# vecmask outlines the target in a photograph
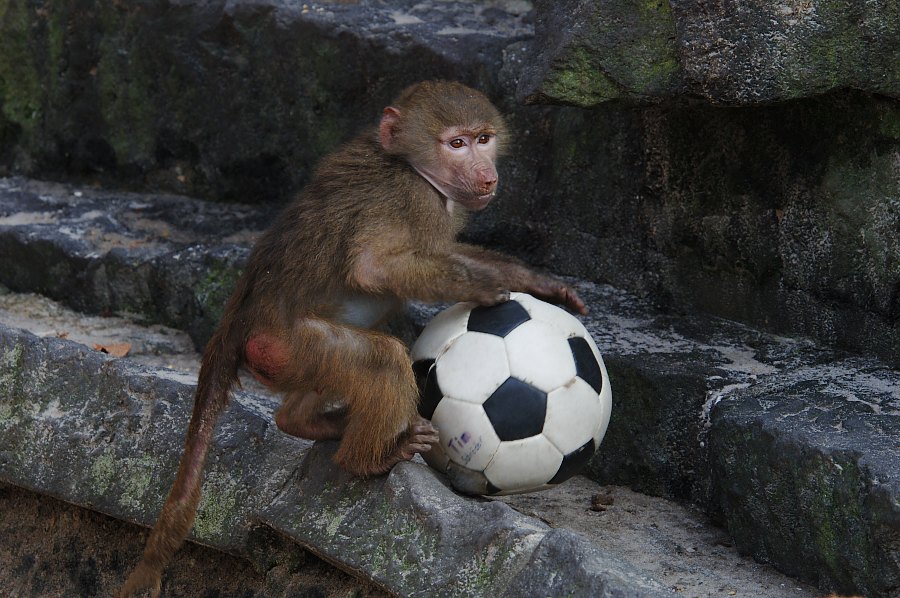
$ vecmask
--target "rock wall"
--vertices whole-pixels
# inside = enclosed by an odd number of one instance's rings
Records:
[[[161,0],[120,3],[55,0],[39,4],[18,0],[0,2],[0,128],[4,149],[1,160],[7,170],[61,176],[76,175],[209,197],[247,201],[282,200],[307,179],[313,163],[363,125],[370,123],[403,86],[424,78],[451,77],[491,89],[489,73],[499,70],[502,45],[527,33],[516,13],[496,11],[489,25],[482,11],[456,3],[393,2],[390,9],[371,2],[302,4],[283,0],[173,3]],[[416,15],[430,16],[430,25]]]
[[[781,2],[750,2],[686,0],[646,0],[638,3],[621,0],[536,0],[536,38],[525,74],[519,86],[519,95],[528,102],[552,102],[591,107],[613,99],[659,100],[681,95],[697,96],[715,105],[750,105],[808,97],[833,90],[851,88],[899,97],[900,93],[900,7],[891,0],[789,0]]]
[[[530,259],[568,272],[636,291],[664,307],[697,309],[781,332],[810,335],[831,343],[878,355],[897,363],[900,345],[900,101],[847,90],[801,101],[750,108],[718,108],[703,104],[671,103],[647,107],[615,105],[592,111],[570,108],[553,112],[546,124],[550,137],[541,153],[548,158],[536,167],[534,199],[502,218],[529,234]]]
[[[652,298],[658,305],[736,318],[780,332],[803,334],[899,363],[900,335],[900,10],[895,2],[789,2],[778,5],[687,2],[536,2],[498,1],[474,3],[400,1],[387,6],[375,2],[298,4],[275,0],[168,3],[160,0],[129,3],[3,0],[0,4],[0,174],[18,173],[165,190],[218,199],[280,202],[303,185],[318,158],[376,116],[403,85],[428,77],[455,78],[482,88],[508,112],[517,139],[503,171],[503,195],[470,230],[472,238],[508,249],[557,271],[612,283]],[[571,104],[582,108],[522,107],[523,101]]]
[[[895,2],[789,2],[778,5],[686,2],[541,2],[499,1],[472,3],[400,1],[387,6],[375,2],[298,4],[275,0],[166,3],[161,0],[127,3],[3,0],[0,4],[0,174],[18,173],[253,202],[280,202],[303,185],[318,158],[372,119],[403,85],[428,77],[456,78],[482,88],[507,111],[517,138],[503,171],[503,195],[474,225],[469,235],[556,270],[625,287],[670,308],[703,311],[881,356],[897,364],[900,348],[900,10]],[[520,101],[572,104],[581,108],[526,107]]]

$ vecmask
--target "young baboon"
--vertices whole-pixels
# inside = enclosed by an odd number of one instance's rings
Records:
[[[483,209],[495,195],[498,180],[495,162],[505,139],[505,125],[498,111],[482,94],[459,83],[435,81],[410,86],[384,111],[380,122],[324,159],[301,195],[287,207],[257,243],[220,322],[205,350],[184,450],[175,481],[139,563],[120,592],[123,597],[145,588],[158,596],[162,570],[188,534],[199,502],[202,470],[215,425],[242,366],[285,397],[274,417],[279,428],[289,434],[311,439],[341,439],[334,461],[350,472],[364,476],[384,473],[397,463],[427,450],[438,438],[430,423],[416,415],[417,391],[406,346],[393,336],[372,330],[407,299],[430,301],[471,301],[488,306],[508,300],[511,291],[524,291],[585,314],[585,305],[571,288],[551,277],[534,272],[515,259],[455,240],[469,212]]]

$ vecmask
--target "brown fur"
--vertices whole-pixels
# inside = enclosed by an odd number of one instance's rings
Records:
[[[505,126],[495,108],[480,93],[456,83],[428,82],[406,89],[385,113],[380,126],[366,131],[323,160],[306,188],[259,240],[204,356],[183,456],[174,483],[139,564],[119,594],[124,597],[144,588],[158,595],[162,570],[189,532],[199,502],[202,470],[214,427],[242,364],[286,397],[275,421],[284,432],[315,439],[342,438],[334,460],[345,469],[360,475],[380,474],[438,441],[435,430],[416,414],[417,392],[407,350],[397,338],[369,329],[391,308],[410,298],[432,301],[468,300],[491,305],[508,299],[510,290],[522,290],[584,313],[584,305],[573,291],[553,278],[534,273],[512,258],[455,241],[465,221],[465,210],[453,206],[484,205],[496,186],[494,163]],[[465,140],[470,154],[449,151],[444,135]],[[426,167],[446,194],[442,195],[418,170]],[[378,306],[373,315],[359,316],[360,306]]]

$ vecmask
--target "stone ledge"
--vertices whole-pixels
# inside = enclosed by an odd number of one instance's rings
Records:
[[[713,507],[743,550],[764,561],[777,562],[784,571],[843,592],[872,596],[895,596],[900,586],[900,373],[871,360],[851,359],[825,364],[805,366],[732,393],[720,401],[712,413],[709,446],[713,485]]]
[[[255,237],[271,219],[272,210],[231,204],[225,205],[173,196],[154,195],[150,202],[145,195],[91,190],[85,193],[66,186],[14,178],[0,180],[0,236],[0,282],[14,290],[38,292],[88,314],[131,313],[150,323],[159,323],[188,331],[199,348],[203,346],[211,333]]]
[[[385,477],[368,480],[354,479],[332,465],[333,442],[317,445],[284,436],[271,425],[271,404],[266,398],[239,392],[219,425],[206,470],[201,503],[192,539],[234,554],[249,556],[250,535],[261,525],[277,530],[323,557],[368,578],[392,592],[403,595],[433,595],[452,588],[469,595],[546,595],[564,581],[566,591],[602,596],[647,597],[671,595],[664,587],[578,536],[517,513],[502,503],[481,501],[456,495],[422,463],[403,463]],[[190,411],[192,386],[171,373],[116,360],[67,340],[42,339],[20,330],[0,328],[0,480],[148,526],[155,519],[182,445],[172,438],[172,429],[182,429]]]

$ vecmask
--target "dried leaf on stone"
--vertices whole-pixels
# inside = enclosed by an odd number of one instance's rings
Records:
[[[95,344],[93,349],[100,351],[100,352],[109,354],[115,357],[124,357],[128,355],[132,347],[132,343],[109,343],[107,344]]]

